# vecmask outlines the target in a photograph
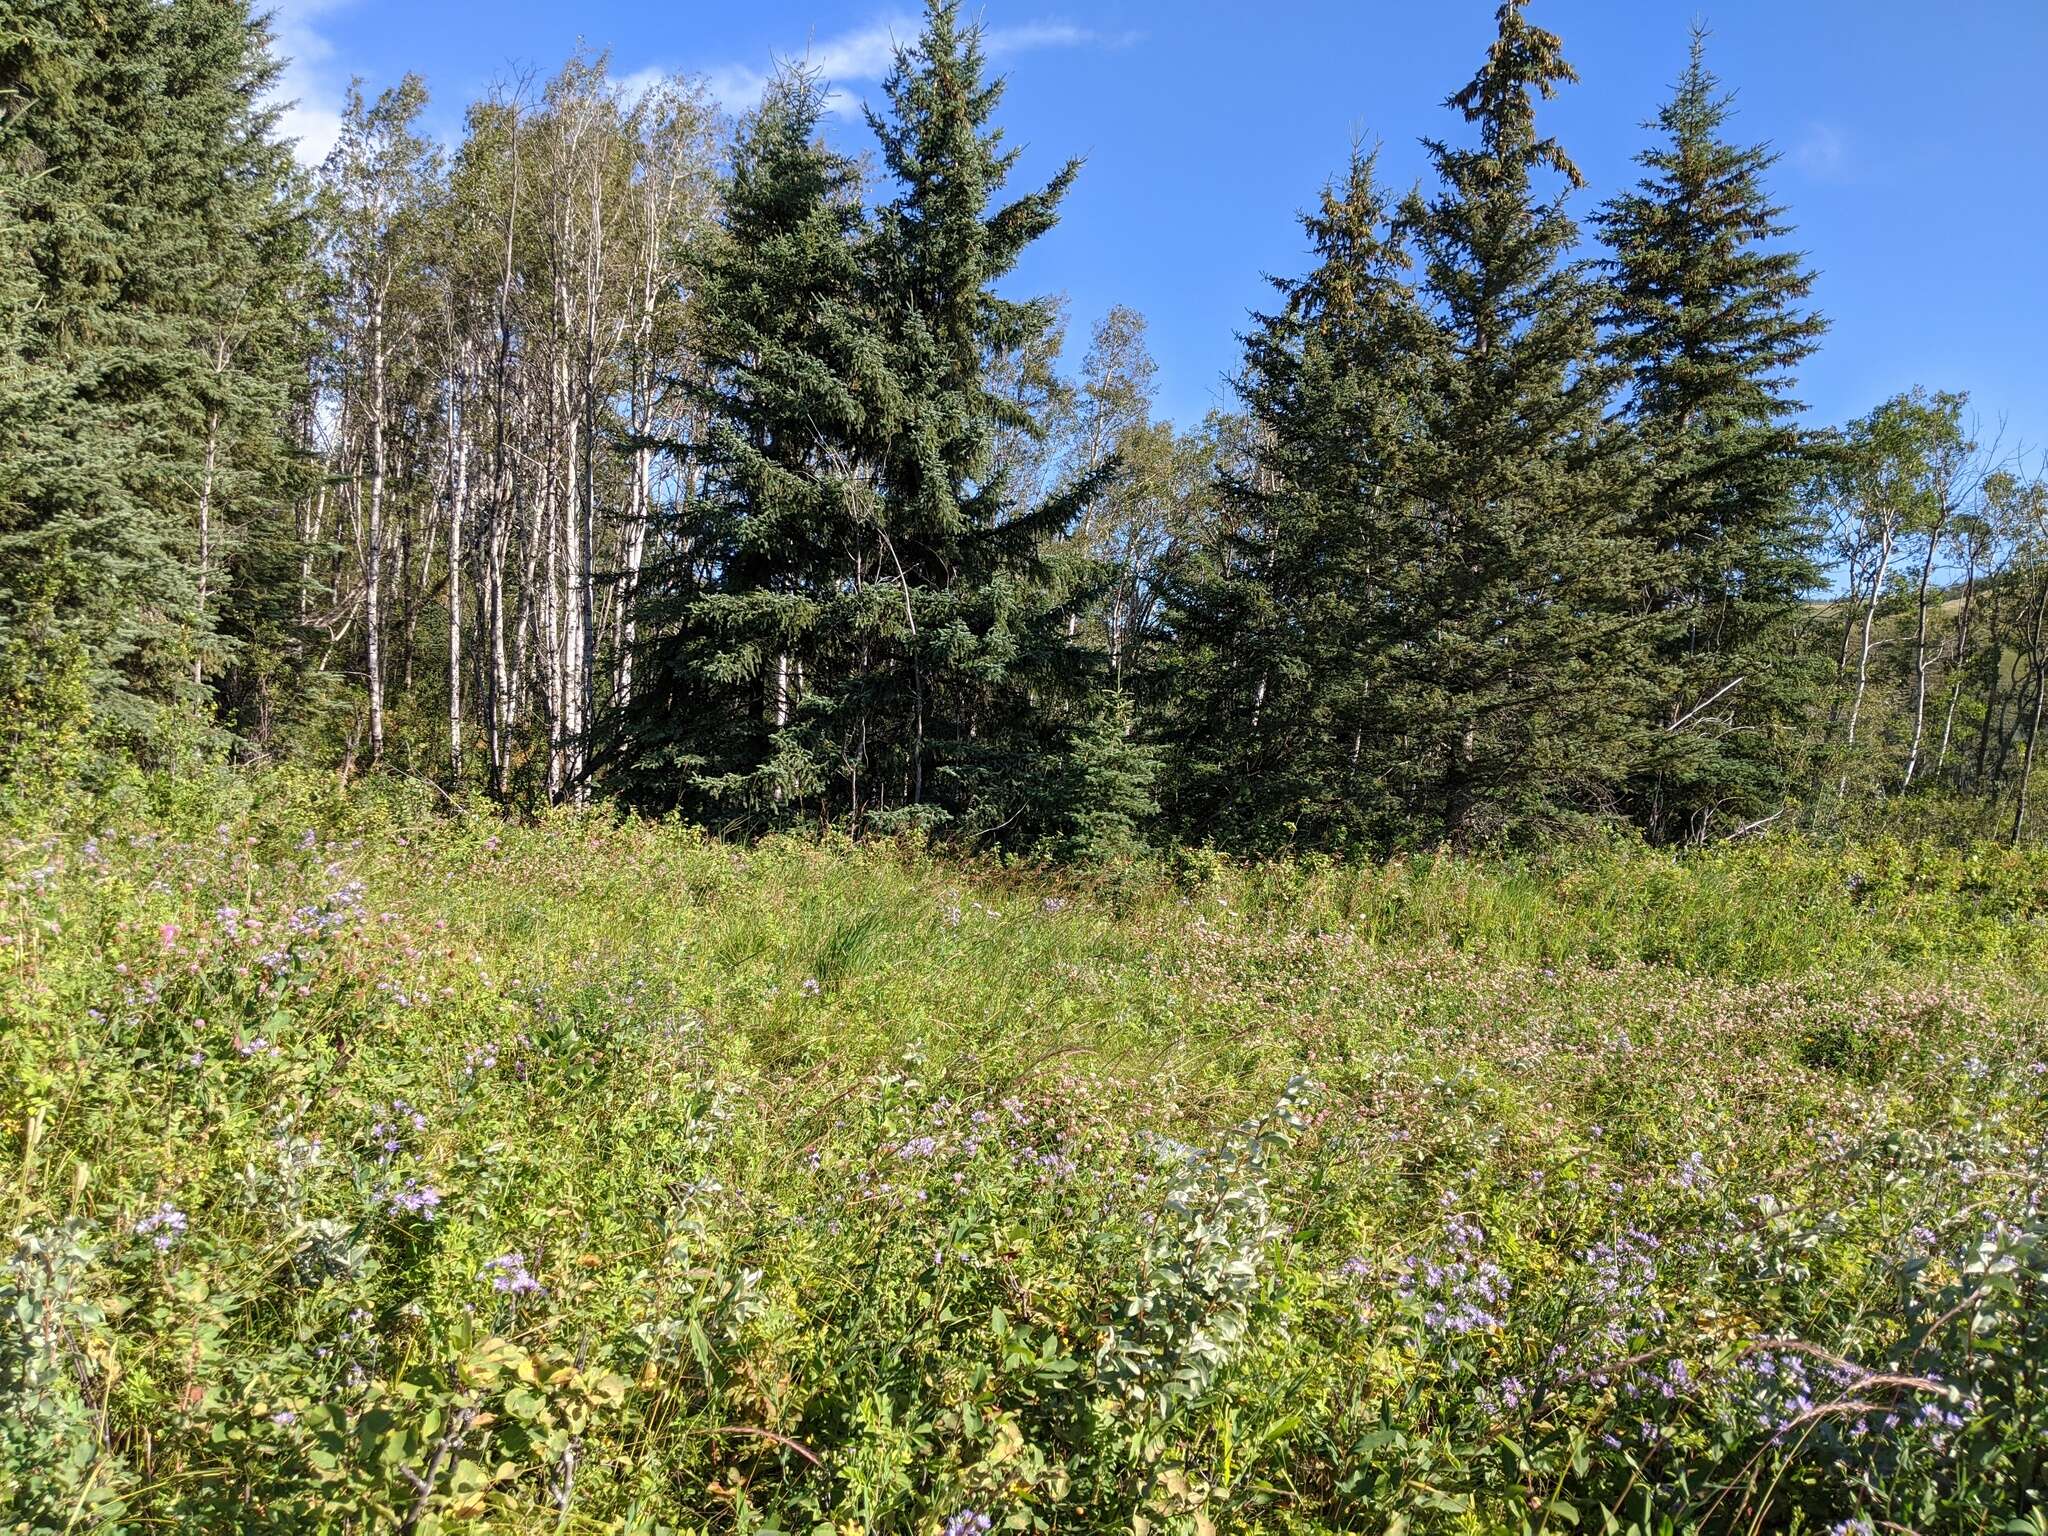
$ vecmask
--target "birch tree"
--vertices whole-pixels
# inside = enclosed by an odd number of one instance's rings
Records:
[[[395,354],[416,340],[421,316],[417,290],[427,255],[421,237],[440,172],[437,154],[415,129],[427,95],[420,77],[411,75],[371,101],[357,81],[350,86],[340,138],[321,174],[330,205],[331,257],[337,276],[340,344],[352,363],[342,405],[367,461],[349,464],[346,483],[360,521],[362,614],[370,760],[382,759],[385,745],[385,569],[387,553],[386,504],[390,478],[391,387]]]

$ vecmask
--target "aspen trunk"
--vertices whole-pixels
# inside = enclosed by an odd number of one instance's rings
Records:
[[[1931,579],[1937,552],[1946,520],[1945,515],[1928,534],[1927,547],[1917,587],[1917,620],[1915,642],[1913,725],[1901,789],[1910,789],[1915,779],[1925,735],[1929,669],[1931,664],[1928,641]]]
[[[1880,550],[1861,624],[1861,641],[1857,659],[1856,680],[1845,745],[1845,753],[1853,753],[1868,685],[1870,659],[1874,644],[1875,616],[1881,599],[1884,579],[1888,572],[1895,539],[1893,526],[1888,520],[1881,535]],[[1848,778],[1846,755],[1837,794],[1846,794]]]
[[[520,185],[520,147],[519,120],[516,108],[511,118],[508,148],[509,173],[502,261],[496,304],[498,334],[495,364],[490,527],[487,546],[486,598],[491,659],[491,680],[487,722],[493,795],[501,801],[507,796],[510,749],[508,716],[512,694],[507,645],[505,577],[515,506],[512,464],[508,452],[508,374],[513,334],[512,298]]]
[[[604,258],[605,227],[602,172],[594,164],[589,189],[590,244],[586,256],[581,379],[582,485],[580,544],[577,572],[577,617],[574,686],[577,695],[571,765],[573,797],[578,804],[588,803],[590,741],[594,708],[594,657],[597,643],[594,625],[596,510],[597,361]]]
[[[371,476],[365,567],[366,662],[368,675],[370,752],[372,765],[381,761],[384,747],[384,712],[381,593],[384,530],[383,521],[387,458],[385,431],[385,373],[384,300],[381,292],[373,303],[370,320]]]
[[[203,637],[208,596],[211,554],[211,509],[215,479],[219,415],[217,411],[209,413],[198,512],[198,545],[196,615],[199,630]],[[203,685],[204,653],[195,655],[193,662],[193,680],[195,687]]]
[[[468,493],[468,469],[469,453],[467,412],[458,399],[465,370],[458,370],[456,389],[451,395],[450,428],[455,459],[450,500],[450,542],[448,548],[448,703],[450,777],[459,784],[463,769],[463,698],[462,643],[464,624],[462,579],[464,562],[464,523]]]

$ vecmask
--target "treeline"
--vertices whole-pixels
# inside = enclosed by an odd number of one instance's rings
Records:
[[[1053,230],[1077,164],[1021,189],[997,125],[1002,92],[955,0],[934,0],[868,117],[869,153],[842,152],[822,132],[829,82],[787,68],[736,124],[685,77],[629,94],[590,56],[471,105],[455,145],[422,131],[423,82],[350,93],[340,142],[317,173],[300,173],[277,132],[271,37],[245,0],[43,0],[0,36],[0,768],[17,794],[126,763],[223,753],[408,772],[519,806],[611,796],[729,828],[927,829],[1042,855],[1098,855],[1147,839],[1353,851],[1522,839],[1615,823],[1676,843],[1918,806],[2023,837],[2048,674],[2048,492],[1948,394],[1914,392],[1834,431],[1803,428],[1795,377],[1825,332],[1764,148],[1740,140],[1699,39],[1628,188],[1573,220],[1584,178],[1542,123],[1543,103],[1575,78],[1558,41],[1509,0],[1479,73],[1453,96],[1426,184],[1400,193],[1358,151],[1303,221],[1312,260],[1247,327],[1235,408],[1184,430],[1157,419],[1142,317],[1112,311],[1069,378],[1063,305],[1010,292],[1019,255]]]

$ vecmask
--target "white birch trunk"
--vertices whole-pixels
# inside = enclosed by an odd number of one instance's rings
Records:
[[[461,367],[451,394],[450,427],[455,459],[450,500],[450,521],[448,555],[448,696],[450,778],[459,783],[463,768],[463,636],[464,622],[462,576],[465,558],[464,523],[468,493],[468,411],[459,398],[468,369]]]
[[[373,300],[370,319],[371,477],[365,568],[366,655],[368,676],[370,753],[373,765],[381,761],[384,748],[384,711],[381,593],[384,530],[383,520],[387,459],[385,428],[386,371],[383,292],[379,292]]]
[[[1895,542],[1895,526],[1888,517],[1882,529],[1879,556],[1872,578],[1861,624],[1861,642],[1857,660],[1856,681],[1845,744],[1847,751],[1853,753],[1868,685],[1870,659],[1873,648],[1875,619]],[[1837,793],[1846,794],[1848,776],[1846,760]]]

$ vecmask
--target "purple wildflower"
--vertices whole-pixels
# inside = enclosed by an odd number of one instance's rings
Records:
[[[139,1236],[150,1237],[155,1248],[160,1252],[168,1251],[188,1229],[187,1216],[166,1201],[154,1211],[138,1219],[133,1230]]]
[[[518,1252],[511,1252],[488,1261],[480,1272],[480,1278],[489,1278],[494,1291],[503,1294],[520,1295],[542,1293],[545,1289],[529,1272],[525,1256]]]
[[[391,1214],[411,1214],[429,1222],[435,1219],[442,1197],[439,1191],[430,1185],[420,1185],[417,1180],[407,1179],[403,1188],[390,1192],[388,1199]]]

